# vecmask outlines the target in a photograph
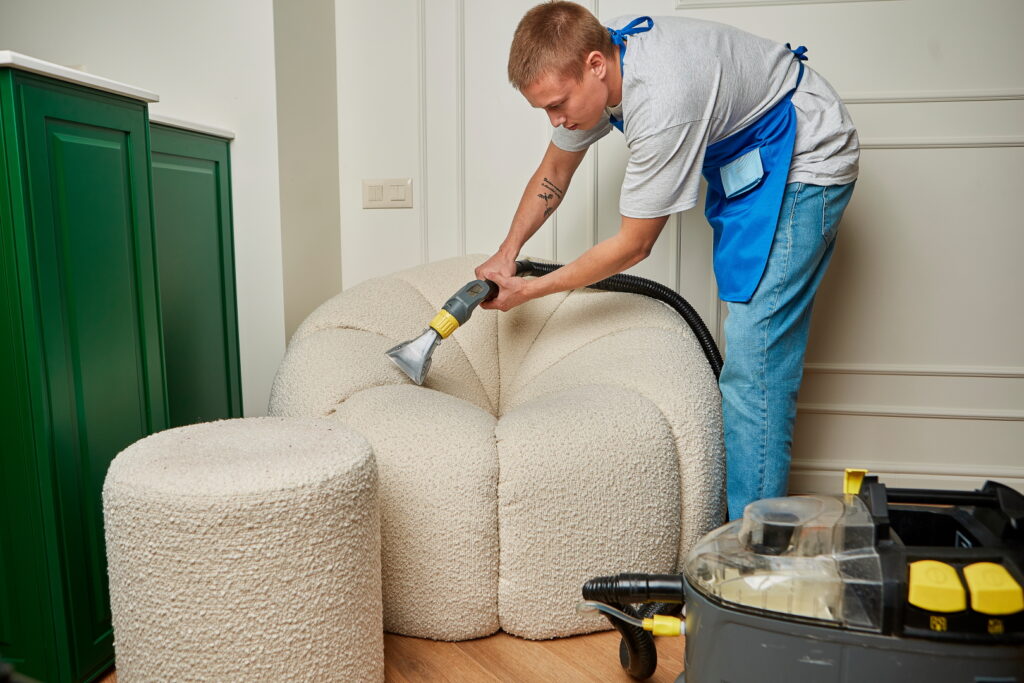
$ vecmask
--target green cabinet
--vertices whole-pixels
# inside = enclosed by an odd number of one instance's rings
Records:
[[[113,654],[100,490],[110,461],[125,446],[168,425],[151,192],[147,109],[144,101],[64,82],[20,70],[0,67],[0,655],[24,674],[45,681],[86,681],[110,666]]]
[[[176,426],[242,415],[231,213],[229,139],[163,125],[151,124],[152,173],[160,291],[163,317],[170,424]]]

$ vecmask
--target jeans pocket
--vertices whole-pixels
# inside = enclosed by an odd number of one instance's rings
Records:
[[[836,238],[843,213],[852,195],[854,183],[842,185],[823,187],[821,230],[822,238],[826,244],[830,244]]]

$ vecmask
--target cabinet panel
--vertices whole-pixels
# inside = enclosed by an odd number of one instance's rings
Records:
[[[22,331],[22,311],[16,253],[15,217],[23,208],[11,199],[20,193],[20,178],[7,172],[8,163],[17,159],[10,73],[0,71],[0,388],[0,434],[4,435],[0,455],[0,624],[0,654],[20,671],[42,680],[54,680],[56,676],[55,662],[47,653],[52,650],[53,634],[50,614],[52,609],[45,580],[46,572],[38,483],[36,472],[25,340]]]
[[[44,359],[45,409],[49,423],[37,445],[43,497],[50,499],[56,536],[50,544],[51,590],[62,596],[63,610],[54,611],[58,642],[66,632],[70,670],[74,679],[82,680],[109,663],[113,651],[102,522],[101,487],[109,463],[122,448],[167,424],[151,224],[145,108],[141,105],[93,95],[25,77],[21,90],[24,114],[24,147],[28,181],[31,245],[38,307],[39,341]]]
[[[155,124],[151,127],[154,210],[166,360],[170,423],[174,426],[242,416],[230,203],[228,142],[222,139]]]

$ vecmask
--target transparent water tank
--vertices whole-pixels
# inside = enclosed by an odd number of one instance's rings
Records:
[[[882,581],[880,560],[875,545],[875,528],[868,510],[858,497],[847,495],[842,497],[808,496],[766,499],[748,505],[741,520],[734,521],[705,536],[690,553],[685,564],[685,576],[692,587],[711,599],[761,611],[817,620],[848,628],[880,631],[882,615]]]

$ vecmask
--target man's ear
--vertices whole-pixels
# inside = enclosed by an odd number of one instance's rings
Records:
[[[592,51],[587,56],[585,61],[586,67],[592,71],[599,79],[603,79],[607,72],[607,60],[604,54],[599,51]]]

